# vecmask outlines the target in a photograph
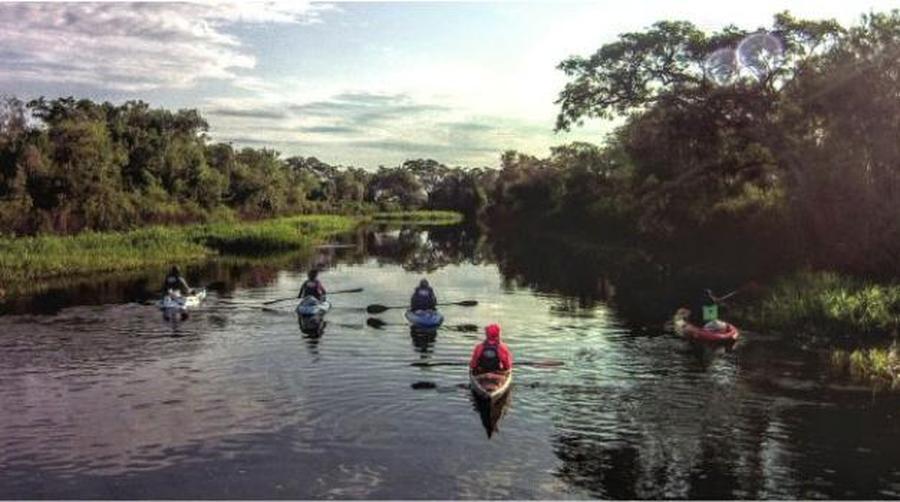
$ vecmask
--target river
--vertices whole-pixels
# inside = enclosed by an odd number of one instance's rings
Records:
[[[203,306],[182,322],[164,322],[148,291],[162,279],[162,269],[103,279],[92,285],[71,284],[3,305],[0,317],[0,498],[528,498],[900,498],[900,397],[832,377],[821,353],[772,335],[749,332],[733,347],[693,346],[653,323],[625,317],[634,288],[591,275],[559,257],[546,268],[581,286],[568,291],[541,277],[541,253],[534,249],[536,266],[524,266],[489,240],[456,228],[362,228],[313,253],[273,260],[216,261],[187,268],[192,284],[215,284]],[[481,336],[460,326],[498,322],[518,364],[510,394],[491,408],[474,399],[468,388],[466,359]],[[398,308],[371,317],[364,309],[367,304],[404,305],[418,280],[427,275],[442,301],[477,299],[478,307],[445,306],[446,324],[434,336],[411,334]],[[295,295],[311,262],[326,267],[321,277],[329,290],[363,287],[363,293],[331,296],[334,305],[320,334],[302,333],[291,301],[263,307],[262,301]],[[373,328],[368,318],[376,317],[385,325]]]

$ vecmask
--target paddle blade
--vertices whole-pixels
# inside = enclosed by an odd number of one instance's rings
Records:
[[[389,309],[389,307],[382,305],[375,304],[371,305],[369,305],[366,309],[367,313],[372,314],[378,314],[384,312]]]
[[[475,332],[479,331],[479,326],[474,324],[463,324],[458,326],[457,325],[457,330],[461,331],[462,332]]]
[[[354,293],[358,293],[364,291],[364,289],[362,288],[354,288],[356,289],[340,290],[327,293],[333,295],[333,294]]]
[[[478,302],[473,300],[466,300],[468,301],[464,301],[456,302],[455,305],[464,306],[469,307],[478,305]]]
[[[375,318],[368,318],[366,322],[367,325],[376,329],[382,329],[386,324],[385,322],[379,319]]]

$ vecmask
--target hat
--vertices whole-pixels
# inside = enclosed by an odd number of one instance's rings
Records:
[[[485,333],[488,340],[494,341],[498,341],[500,339],[501,327],[497,324],[490,324],[485,329]]]

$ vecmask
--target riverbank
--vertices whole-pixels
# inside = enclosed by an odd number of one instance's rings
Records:
[[[736,312],[740,321],[750,324],[754,329],[800,336],[808,340],[831,347],[831,363],[835,369],[856,379],[896,386],[900,381],[900,357],[897,352],[896,341],[900,331],[900,284],[885,284],[862,280],[830,272],[816,272],[804,271],[780,279],[762,296]]]
[[[433,210],[435,211],[414,211],[392,212],[380,212],[374,213],[371,217],[372,221],[376,223],[417,223],[433,225],[448,225],[461,223],[463,220],[463,215],[457,212],[451,211]]]
[[[418,223],[448,222],[455,213],[435,212],[430,220],[428,212],[384,213],[377,216],[305,215],[250,222],[226,222],[181,226],[157,226],[125,232],[87,232],[70,236],[45,235],[32,237],[0,237],[0,289],[6,290],[7,297],[21,290],[34,289],[34,282],[99,273],[120,272],[175,263],[180,264],[194,262],[218,255],[259,256],[298,250],[315,245],[334,235],[347,231],[366,221],[414,221]]]

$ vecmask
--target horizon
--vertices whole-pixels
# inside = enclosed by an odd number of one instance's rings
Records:
[[[593,120],[568,132],[555,133],[556,99],[567,79],[555,66],[570,55],[589,55],[624,32],[639,31],[662,19],[689,21],[707,32],[732,24],[748,30],[769,26],[775,13],[787,10],[802,18],[833,18],[845,26],[856,23],[864,13],[890,10],[897,2],[873,1],[858,6],[830,1],[789,6],[787,1],[770,0],[747,5],[728,6],[707,1],[678,6],[656,1],[622,7],[611,2],[543,3],[268,3],[220,4],[198,3],[0,3],[0,47],[0,93],[25,99],[72,97],[117,103],[140,99],[154,107],[197,109],[209,123],[211,140],[241,146],[273,148],[285,156],[315,157],[331,165],[352,165],[368,169],[399,164],[411,158],[431,158],[447,165],[496,167],[502,151],[511,150],[544,157],[552,146],[579,140],[600,144],[617,121]],[[617,10],[614,16],[604,15],[612,4]]]

